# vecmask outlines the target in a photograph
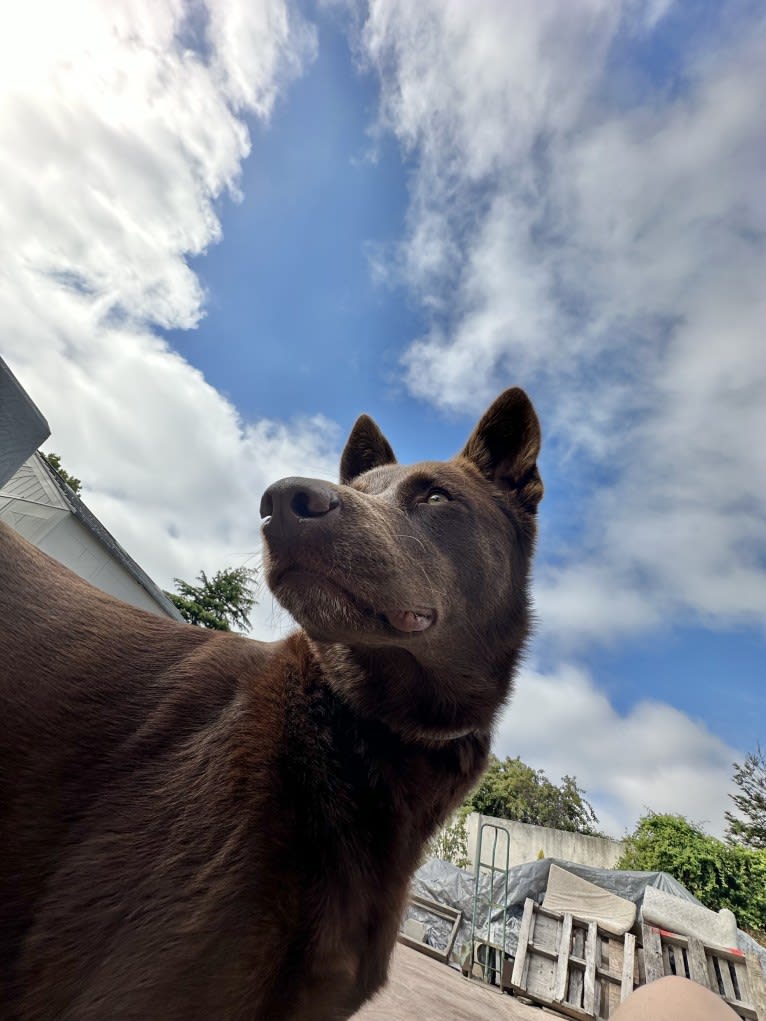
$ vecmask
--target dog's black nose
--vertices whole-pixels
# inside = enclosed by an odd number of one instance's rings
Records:
[[[302,519],[322,518],[340,506],[340,500],[335,486],[322,480],[291,477],[280,480],[269,487],[264,493],[261,501],[260,510],[261,517],[279,520],[284,524]]]

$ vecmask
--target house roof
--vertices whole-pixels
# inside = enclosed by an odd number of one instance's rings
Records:
[[[179,621],[184,619],[173,603],[130,556],[39,452],[38,448],[51,433],[47,422],[5,362],[0,357],[0,487],[6,496],[68,510],[106,550],[111,556],[167,615]]]

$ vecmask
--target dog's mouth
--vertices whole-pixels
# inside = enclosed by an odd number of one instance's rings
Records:
[[[413,608],[386,610],[381,614],[391,627],[398,631],[408,633],[422,632],[431,627],[435,620],[436,616],[434,608],[418,607]]]
[[[275,593],[286,596],[290,588],[297,582],[300,588],[308,584],[327,591],[333,592],[366,618],[379,621],[391,631],[402,635],[406,634],[415,635],[426,631],[433,626],[437,618],[437,612],[435,608],[418,605],[388,608],[380,610],[363,602],[358,596],[325,575],[291,565],[270,579],[270,585]]]

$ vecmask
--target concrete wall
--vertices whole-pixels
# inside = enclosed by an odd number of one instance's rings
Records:
[[[623,842],[604,837],[595,837],[537,826],[471,813],[467,820],[468,844],[468,855],[475,870],[479,828],[483,824],[494,825],[509,835],[507,839],[502,831],[495,842],[493,830],[484,829],[482,839],[482,865],[491,865],[494,845],[495,867],[505,868],[506,848],[509,854],[509,867],[535,860],[539,857],[551,857],[602,868],[613,868],[623,851]]]

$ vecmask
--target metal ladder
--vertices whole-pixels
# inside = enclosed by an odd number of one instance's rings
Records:
[[[471,968],[469,974],[474,976],[474,967],[478,965],[484,982],[500,987],[503,963],[506,954],[507,916],[510,858],[510,834],[507,829],[488,823],[480,823],[477,838],[475,861],[474,893],[471,932]],[[489,903],[485,926],[477,925],[480,879],[483,874],[489,877]],[[492,918],[498,911],[502,912],[501,938],[499,942],[493,940]],[[490,864],[486,864],[483,859],[484,847],[491,850]],[[496,885],[502,893],[502,900],[496,900]],[[495,884],[496,876],[501,876],[501,883]],[[486,929],[486,940],[482,936]],[[498,851],[501,857],[498,865]]]

